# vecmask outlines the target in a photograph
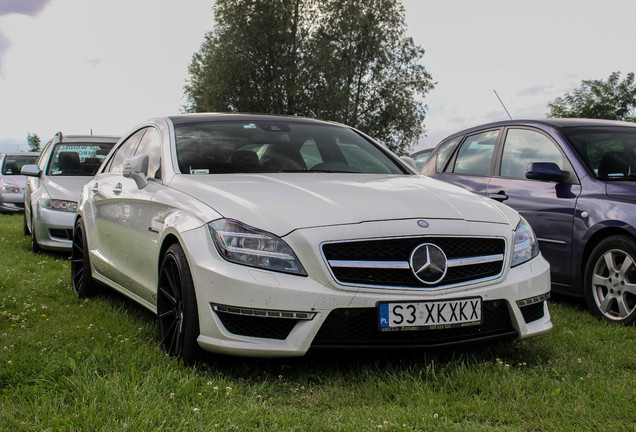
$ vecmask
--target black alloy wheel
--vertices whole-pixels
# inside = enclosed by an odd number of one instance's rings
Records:
[[[199,321],[196,296],[191,274],[185,254],[180,244],[173,244],[166,251],[161,262],[159,273],[159,280],[157,302],[157,322],[161,348],[168,355],[182,358],[186,364],[192,364],[203,357],[203,351],[197,343],[197,338],[199,334]]]
[[[633,240],[625,236],[611,236],[600,242],[593,250],[588,260],[585,272],[585,297],[588,306],[595,316],[609,321],[626,325],[631,324],[636,320],[636,247]]]
[[[71,255],[71,277],[72,287],[77,296],[83,298],[92,296],[97,294],[99,290],[97,283],[93,279],[91,275],[91,269],[89,251],[86,238],[84,225],[81,219],[78,219],[75,225]]]

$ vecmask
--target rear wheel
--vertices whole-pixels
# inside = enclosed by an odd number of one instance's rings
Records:
[[[612,322],[623,324],[632,324],[636,318],[636,247],[630,238],[623,236],[611,236],[599,243],[592,252],[588,260],[585,273],[585,295],[587,304],[594,315]]]
[[[98,285],[93,279],[91,275],[91,269],[89,251],[86,238],[84,225],[81,219],[78,219],[75,226],[73,237],[73,242],[71,254],[71,268],[72,288],[78,297],[87,297],[92,296],[98,293],[99,289]]]
[[[159,277],[157,304],[157,312],[158,332],[162,350],[169,355],[181,357],[188,364],[194,363],[203,356],[203,351],[197,343],[197,339],[199,335],[199,321],[197,303],[192,277],[184,251],[179,244],[172,244],[165,253],[161,262]]]

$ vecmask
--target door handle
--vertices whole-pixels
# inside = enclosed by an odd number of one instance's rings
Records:
[[[506,200],[509,198],[505,191],[502,190],[496,193],[491,193],[489,194],[489,198],[496,200],[501,202]]]
[[[116,195],[117,195],[121,194],[122,190],[122,186],[121,183],[117,183],[113,189],[113,193]]]

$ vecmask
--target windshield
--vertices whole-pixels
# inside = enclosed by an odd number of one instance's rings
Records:
[[[562,132],[571,143],[585,164],[596,177],[603,180],[634,180],[636,176],[636,127],[580,127],[563,129]]]
[[[2,169],[2,175],[19,175],[23,165],[35,164],[39,155],[7,155],[4,160],[4,163]]]
[[[114,145],[114,143],[92,143],[60,143],[55,145],[48,166],[47,175],[54,176],[93,176],[110,150]]]
[[[175,125],[176,149],[180,172],[186,174],[261,173],[288,172],[334,172],[400,174],[406,173],[385,152],[349,128],[329,125],[321,125],[282,120],[278,121],[240,121],[212,122]]]

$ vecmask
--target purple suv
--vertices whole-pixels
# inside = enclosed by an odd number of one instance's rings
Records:
[[[456,133],[443,140],[420,169],[419,173],[461,186],[480,195],[503,202],[520,212],[531,224],[538,238],[542,254],[551,264],[552,291],[568,295],[584,296],[592,314],[610,321],[625,324],[634,323],[636,315],[636,124],[616,121],[584,119],[546,119],[542,120],[512,120],[486,124]]]

